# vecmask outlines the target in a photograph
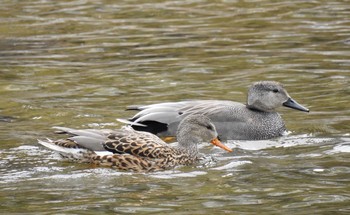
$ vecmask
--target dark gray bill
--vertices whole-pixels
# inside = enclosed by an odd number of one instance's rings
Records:
[[[283,107],[284,106],[294,109],[306,112],[309,112],[309,109],[306,108],[299,104],[294,100],[291,98],[290,98],[285,102],[283,103]]]

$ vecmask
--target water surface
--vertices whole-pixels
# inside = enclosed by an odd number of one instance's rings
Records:
[[[350,72],[350,4],[346,1],[235,1],[85,1],[79,0],[54,2],[33,0],[29,1],[2,1],[0,13],[0,209],[3,214],[88,214],[98,212],[102,214],[258,214],[348,214],[350,210],[349,154],[350,150],[349,126],[350,122]],[[123,110],[129,105],[193,99],[221,99],[245,102],[247,88],[253,81],[273,80],[282,82],[295,100],[312,110],[309,114],[285,108],[279,109],[290,132],[288,136],[266,141],[232,141],[227,144],[235,150],[231,155],[218,149],[202,146],[203,152],[212,153],[217,161],[211,165],[187,167],[151,174],[134,174],[62,161],[58,155],[37,145],[37,138],[56,137],[52,132],[51,126],[65,126],[77,128],[113,128],[122,126],[115,118],[127,118],[135,113]]]

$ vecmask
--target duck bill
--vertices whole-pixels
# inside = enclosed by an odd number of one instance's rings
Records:
[[[212,144],[221,148],[229,152],[232,152],[233,150],[229,148],[223,144],[222,144],[218,138],[216,138],[211,141]]]
[[[300,111],[309,112],[309,109],[306,108],[298,103],[293,99],[292,98],[288,98],[288,100],[287,101],[283,103],[283,106],[289,107],[290,108],[295,109]]]

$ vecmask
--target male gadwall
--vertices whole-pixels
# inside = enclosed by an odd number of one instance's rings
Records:
[[[129,120],[120,120],[123,122],[129,124],[136,130],[151,132],[161,137],[174,137],[178,125],[181,119],[185,116],[192,114],[203,114],[209,117],[215,125],[219,135],[222,140],[257,140],[268,139],[280,136],[286,131],[285,125],[281,116],[274,110],[280,106],[284,106],[302,111],[309,112],[309,110],[292,99],[284,88],[280,83],[272,81],[260,81],[251,85],[248,92],[247,104],[230,101],[210,100],[200,100],[162,103],[143,106],[135,106],[127,108],[130,110],[139,110],[139,112]]]
[[[232,150],[220,142],[217,137],[217,133],[215,127],[207,116],[198,115],[191,115],[183,119],[178,128],[177,132],[178,146],[173,148],[168,144],[164,142],[155,135],[147,132],[136,131],[129,127],[117,130],[101,129],[103,130],[89,129],[79,130],[61,127],[53,127],[61,131],[57,133],[65,133],[70,135],[71,137],[64,139],[54,141],[50,140],[39,140],[40,144],[46,147],[59,152],[62,156],[71,160],[86,163],[91,163],[100,166],[110,167],[122,170],[131,170],[137,172],[147,172],[167,169],[172,168],[178,165],[190,165],[200,160],[203,156],[198,152],[197,143],[209,142],[232,153]]]

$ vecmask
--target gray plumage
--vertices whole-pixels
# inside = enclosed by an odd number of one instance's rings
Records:
[[[280,136],[286,131],[285,125],[280,115],[276,111],[277,107],[284,106],[306,112],[310,111],[292,99],[284,88],[280,83],[272,81],[262,81],[254,83],[249,89],[247,101],[247,105],[240,103],[231,101],[211,100],[201,100],[191,101],[171,102],[141,106],[134,106],[129,109],[136,110],[141,110],[128,121],[132,122],[136,122],[145,126],[132,126],[137,130],[149,131],[160,136],[175,136],[178,124],[184,116],[195,114],[202,114],[208,116],[215,125],[221,139],[225,140],[229,139],[238,140],[251,140],[268,139]]]

